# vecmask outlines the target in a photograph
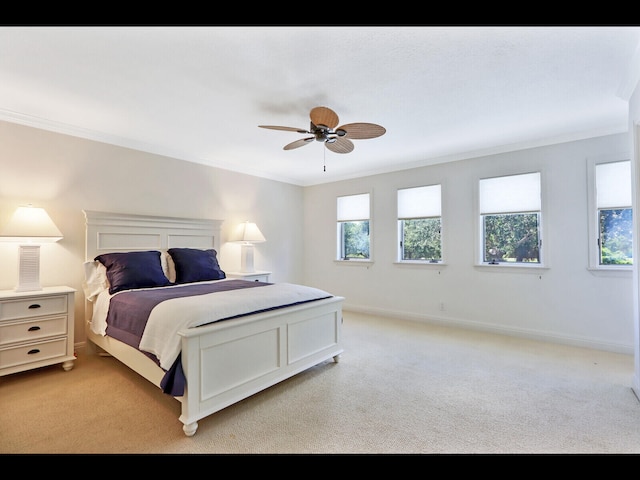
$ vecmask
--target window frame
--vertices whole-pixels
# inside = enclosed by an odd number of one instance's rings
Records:
[[[545,238],[546,222],[544,213],[546,203],[545,180],[545,172],[540,168],[525,171],[502,173],[496,173],[477,178],[475,185],[475,218],[476,226],[475,233],[476,237],[475,242],[475,266],[483,268],[510,270],[519,270],[525,272],[537,273],[541,270],[545,270],[549,268],[549,245]],[[501,262],[493,263],[484,260],[484,250],[485,238],[483,213],[481,213],[481,180],[487,180],[508,177],[513,177],[530,174],[538,174],[540,184],[539,188],[540,196],[540,210],[526,210],[519,212],[493,212],[493,214],[511,213],[515,214],[526,213],[538,213],[538,219],[539,262]]]
[[[373,207],[372,202],[373,194],[369,191],[357,193],[340,195],[336,195],[336,251],[334,261],[345,264],[370,264],[373,260],[373,242],[372,227],[373,225],[371,212]],[[369,258],[343,258],[342,256],[344,239],[343,241],[343,223],[357,222],[358,221],[368,221],[369,227],[369,233],[368,237],[369,243]],[[358,197],[364,195],[368,195],[368,218],[360,218],[340,219],[339,214],[339,199],[347,197]]]
[[[432,183],[418,186],[397,188],[396,193],[396,197],[397,243],[396,262],[402,264],[433,265],[440,265],[444,264],[443,226],[442,207],[442,183]],[[404,245],[404,221],[409,220],[433,219],[437,217],[440,221],[440,259],[435,261],[427,259],[403,259]],[[439,215],[411,216],[404,216],[400,214],[400,203],[399,201],[400,191],[406,191],[414,189],[428,189],[432,187],[438,187],[439,199],[439,206],[438,204]],[[431,207],[426,208],[431,210]]]
[[[597,165],[622,162],[628,162],[631,168],[631,161],[627,155],[613,155],[611,156],[605,156],[591,157],[587,158],[587,195],[588,199],[587,203],[588,213],[588,263],[587,267],[592,273],[611,274],[629,272],[629,275],[633,270],[633,264],[629,265],[603,264],[600,263],[600,247],[599,243],[600,235],[600,231],[599,210],[597,196],[597,182],[596,169]],[[633,193],[632,191],[630,207],[634,216],[633,201]],[[633,177],[633,173],[630,167],[630,179],[632,189]],[[632,240],[635,241],[632,227]]]

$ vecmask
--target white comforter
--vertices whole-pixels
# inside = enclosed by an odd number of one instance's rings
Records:
[[[159,359],[161,367],[166,370],[170,368],[180,353],[181,337],[177,334],[181,330],[202,325],[226,318],[241,315],[282,305],[286,305],[332,296],[321,289],[300,285],[285,283],[276,283],[271,285],[212,293],[201,295],[171,299],[160,303],[152,310],[146,325],[140,344],[140,349],[153,354]],[[91,328],[95,332],[105,336],[109,300],[112,295],[102,293],[95,301]]]

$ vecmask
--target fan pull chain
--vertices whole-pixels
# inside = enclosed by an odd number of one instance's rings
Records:
[[[323,171],[326,172],[326,148],[323,148],[323,155],[324,159],[323,160],[324,164],[323,167]]]

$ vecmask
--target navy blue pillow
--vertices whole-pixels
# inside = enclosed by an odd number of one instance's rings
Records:
[[[167,252],[170,254],[175,266],[176,275],[175,284],[213,280],[217,280],[226,278],[225,272],[221,270],[217,260],[217,252],[213,249],[206,250],[187,248],[170,248]]]
[[[164,273],[162,269],[159,251],[142,251],[138,252],[123,252],[102,254],[94,258],[106,267],[106,273],[109,284],[109,293],[113,294],[121,290],[165,286],[172,284]]]

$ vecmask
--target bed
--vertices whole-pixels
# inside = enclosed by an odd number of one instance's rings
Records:
[[[85,273],[85,329],[89,351],[113,356],[181,403],[180,421],[187,436],[195,435],[199,420],[307,369],[327,361],[338,362],[343,349],[341,339],[343,298],[303,285],[272,283],[225,278],[223,271],[201,278],[190,273],[192,258],[205,259],[208,270],[211,262],[219,269],[217,254],[220,250],[221,220],[149,216],[84,210],[86,224]],[[142,339],[128,338],[129,332],[117,335],[116,299],[122,299],[119,303],[146,309],[148,316],[137,330],[142,330]],[[128,269],[116,270],[123,258],[148,261],[152,257],[153,266],[138,269],[153,277],[151,283],[128,283],[119,276]],[[138,311],[122,310],[123,325],[142,314]],[[159,282],[156,263],[158,255],[165,282]]]

